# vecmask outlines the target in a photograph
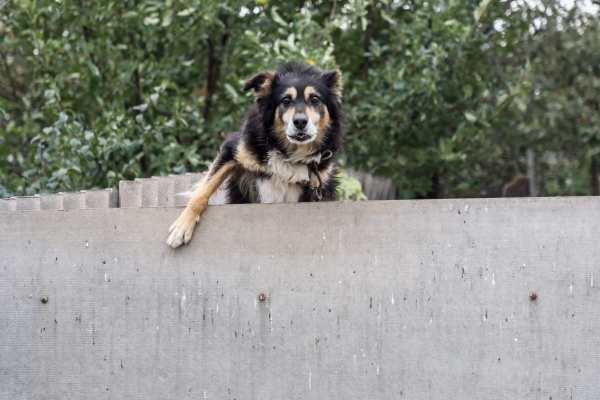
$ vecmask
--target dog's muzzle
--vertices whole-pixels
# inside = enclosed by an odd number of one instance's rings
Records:
[[[312,138],[313,137],[308,135],[308,134],[301,132],[300,132],[293,135],[288,135],[289,138],[292,139],[296,141],[303,142],[308,140]]]
[[[308,143],[312,141],[316,138],[317,130],[315,126],[311,120],[305,116],[301,115],[299,116],[294,116],[289,122],[286,130],[286,134],[288,138],[292,143],[301,144]]]

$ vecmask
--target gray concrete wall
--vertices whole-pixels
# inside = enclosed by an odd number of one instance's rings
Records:
[[[51,399],[359,399],[597,399],[600,395],[600,245],[600,206],[598,198],[556,198],[417,201],[276,205],[211,206],[207,210],[190,245],[173,251],[165,244],[167,229],[182,209],[170,208],[0,212],[0,399],[46,398]]]

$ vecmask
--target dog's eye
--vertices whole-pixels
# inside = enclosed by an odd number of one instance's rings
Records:
[[[291,104],[291,99],[287,97],[283,99],[282,102],[283,104],[287,105]]]
[[[310,100],[311,103],[315,104],[319,103],[320,99],[316,96],[312,96]]]

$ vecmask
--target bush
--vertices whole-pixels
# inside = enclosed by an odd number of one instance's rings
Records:
[[[5,3],[0,19],[0,196],[109,187],[124,179],[202,170],[212,160],[226,132],[237,130],[252,97],[240,91],[243,81],[258,70],[275,67],[284,61],[300,60],[326,68],[340,66],[345,76],[344,106],[348,137],[343,162],[356,168],[392,178],[405,198],[424,197],[453,196],[480,196],[487,187],[509,181],[517,172],[525,172],[525,149],[536,151],[540,194],[589,194],[589,169],[598,150],[599,56],[597,12],[547,1],[537,3],[476,1],[343,1],[292,2],[257,0],[254,4],[238,1],[101,1],[81,3],[66,1],[22,0]]]

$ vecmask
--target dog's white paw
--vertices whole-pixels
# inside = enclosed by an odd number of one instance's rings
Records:
[[[187,244],[191,240],[195,226],[199,219],[199,217],[196,217],[187,212],[184,211],[181,215],[172,225],[169,230],[169,236],[167,240],[167,244],[173,248],[177,248],[183,244]]]

